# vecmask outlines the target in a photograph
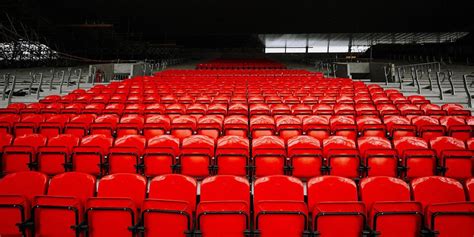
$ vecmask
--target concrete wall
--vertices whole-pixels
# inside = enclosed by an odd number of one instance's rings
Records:
[[[114,73],[114,64],[95,64],[89,66],[89,73],[88,82],[91,83],[95,78],[95,73],[98,69],[99,70],[105,73],[105,78],[104,76],[103,82],[107,82],[111,81],[112,78]],[[95,68],[95,72],[94,70]]]
[[[336,65],[336,77],[345,78],[349,78],[351,77],[350,72],[350,66],[349,64],[339,63],[337,64]]]
[[[114,65],[114,73],[126,73],[130,74],[131,68],[132,63],[117,63],[115,64]]]

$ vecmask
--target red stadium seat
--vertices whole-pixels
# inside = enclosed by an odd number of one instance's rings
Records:
[[[27,227],[31,215],[32,201],[35,196],[40,195],[45,195],[48,183],[47,175],[37,172],[26,171],[28,172],[20,172],[9,174],[0,179],[0,235],[5,236],[31,236],[31,232]]]
[[[105,114],[107,115],[102,115],[96,118],[92,124],[90,126],[90,133],[91,135],[98,134],[103,134],[109,136],[114,136],[116,131],[116,127],[119,122],[119,118],[117,115],[113,114]]]
[[[215,163],[217,167],[217,174],[222,175],[233,175],[244,176],[248,175],[247,169],[249,165],[249,139],[238,136],[225,136],[220,138],[217,142],[216,153],[216,158]]]
[[[224,126],[223,131],[224,135],[235,135],[245,137],[249,136],[248,135],[249,126],[248,123],[248,118],[244,116],[240,115],[230,115],[232,116],[227,116],[224,120]]]
[[[384,117],[384,124],[386,125],[389,136],[393,138],[393,140],[395,140],[401,137],[412,136],[416,136],[416,126],[412,125],[411,126],[410,120],[403,116],[391,115]]]
[[[382,122],[378,116],[368,115],[362,115],[364,116],[359,116],[356,118],[356,122],[358,130],[360,136],[368,136],[385,137],[387,133],[385,125],[382,124]]]
[[[264,136],[252,140],[252,149],[253,161],[255,168],[255,177],[261,177],[271,175],[280,174],[284,174],[286,169],[286,153],[285,144],[284,140],[279,137],[275,136]]]
[[[168,174],[172,173],[175,168],[176,163],[176,159],[179,154],[179,139],[169,135],[163,135],[154,137],[149,140],[143,156],[143,163],[144,173],[147,177],[151,177],[164,174]]]
[[[172,135],[182,140],[193,135],[196,130],[196,121],[195,117],[187,115],[184,115],[173,118],[171,122],[171,135]]]
[[[347,138],[351,140],[355,140],[357,137],[357,128],[355,122],[354,116],[350,115],[335,115],[337,116],[332,116],[330,119],[330,124],[331,130],[333,135],[346,137]]]
[[[324,103],[320,104],[315,104],[313,107],[313,114],[316,115],[330,115],[334,114],[333,106],[329,104],[325,104]]]
[[[368,225],[375,234],[385,236],[419,236],[421,229],[423,211],[420,203],[410,201],[411,194],[409,185],[402,180],[395,178],[382,176],[372,177],[362,179],[360,183],[360,193],[361,199],[365,204],[368,211]]]
[[[70,120],[70,116],[66,115],[62,115],[60,114],[58,115],[54,115],[46,119],[45,122],[39,124],[39,126],[38,133],[39,133],[49,138],[54,137],[58,135],[63,133],[64,128],[66,124]]]
[[[467,196],[471,202],[474,201],[474,178],[469,178],[471,179],[466,180],[466,184]]]
[[[367,169],[366,174],[368,176],[385,176],[398,177],[398,159],[396,151],[392,149],[391,143],[388,139],[379,137],[362,137],[358,139],[358,146],[361,157],[366,168]]]
[[[27,134],[22,136],[17,136],[14,140],[12,146],[4,146],[3,150],[2,163],[2,169],[3,173],[7,174],[22,171],[27,171],[31,169],[35,169],[37,165],[36,161],[36,157],[39,147],[46,146],[47,138],[39,134]]]
[[[421,111],[422,109],[426,115],[433,116],[440,116],[447,115],[447,111],[441,110],[441,106],[433,104],[422,104],[420,107]]]
[[[90,114],[82,114],[71,118],[69,122],[65,124],[64,133],[66,134],[70,134],[74,135],[78,137],[82,137],[88,135],[89,133],[90,124],[92,124],[96,117],[96,115]]]
[[[321,142],[330,136],[331,132],[329,125],[329,118],[326,116],[308,116],[304,118],[303,119],[303,131],[308,135],[314,137],[320,141]]]
[[[145,230],[145,236],[185,236],[192,233],[193,225],[193,215],[196,205],[196,199],[197,185],[194,179],[183,175],[175,174],[168,174],[153,178],[150,182],[148,199],[143,202],[142,209],[142,219]]]
[[[163,104],[154,104],[156,103],[147,105],[144,111],[144,114],[149,115],[163,115],[165,112],[165,108]]]
[[[13,140],[14,137],[12,135],[8,134],[2,134],[0,137],[0,155],[2,154],[5,146],[10,146],[12,144]]]
[[[81,112],[83,114],[95,114],[97,115],[102,114],[103,110],[104,110],[105,106],[104,104],[88,104],[86,105],[85,105]]]
[[[356,145],[354,141],[344,137],[340,136],[332,136],[323,141],[323,156],[327,163],[327,167],[329,175],[335,175],[350,178],[358,178],[362,175],[360,173],[361,163],[358,150],[356,149]]]
[[[215,144],[213,139],[209,137],[201,135],[193,135],[183,140],[179,160],[179,167],[182,174],[200,178],[206,177],[213,172],[213,164]]]
[[[322,156],[321,145],[320,141],[310,136],[299,136],[291,138],[287,141],[287,146],[289,162],[289,170],[291,171],[291,175],[303,179],[307,179],[318,176],[322,175],[324,170],[323,167],[324,165]]]
[[[19,122],[21,118],[19,115],[15,114],[1,114],[0,117],[0,135],[5,134],[13,134],[13,127],[15,123]]]
[[[417,116],[412,118],[412,122],[417,128],[419,138],[420,137],[428,141],[432,139],[440,136],[444,136],[446,129],[444,126],[440,125],[438,120],[435,118],[427,116]]]
[[[208,115],[201,117],[198,119],[197,128],[197,134],[201,135],[205,135],[214,139],[215,141],[220,136],[222,132],[223,122],[223,118],[219,115]]]
[[[237,104],[233,104],[229,105],[228,111],[228,115],[239,115],[248,116],[249,112],[248,106],[245,104],[235,103]]]
[[[447,133],[448,136],[451,136],[461,140],[466,141],[471,138],[472,134],[472,130],[471,126],[466,124],[466,122],[463,117],[457,116],[444,116],[439,119],[440,120],[440,124],[446,127],[448,132]]]
[[[428,177],[418,178],[411,181],[411,185],[413,192],[413,197],[414,201],[421,202],[424,212],[425,226],[428,230],[428,234],[436,234],[438,236],[470,236],[474,235],[474,216],[472,215],[474,208],[474,203],[470,202],[466,202],[466,199],[462,184],[454,179],[443,177],[432,176]]]
[[[54,175],[62,173],[70,169],[70,158],[74,147],[79,146],[79,138],[73,135],[69,134],[62,134],[48,139],[47,146],[39,147],[37,157],[38,171],[42,172],[48,175]]]
[[[33,208],[35,227],[35,234],[41,236],[69,236],[73,237],[82,232],[81,225],[83,223],[84,205],[88,198],[93,197],[95,193],[96,181],[95,177],[87,174],[75,172],[69,172],[57,175],[52,178],[47,191],[47,196],[36,196],[33,202]]]
[[[266,115],[257,115],[259,116],[255,116],[250,119],[250,127],[251,137],[254,139],[264,136],[268,136],[275,135],[276,130],[274,118]]]
[[[439,166],[443,168],[443,175],[449,177],[459,179],[466,179],[472,177],[472,159],[474,159],[474,154],[470,151],[466,149],[464,142],[458,139],[451,137],[445,137],[441,136],[434,139],[430,141],[431,148],[435,150],[438,158]]]
[[[471,112],[469,110],[465,110],[463,106],[459,104],[451,104],[447,103],[449,104],[444,104],[442,107],[442,109],[447,111],[448,113],[448,115],[459,116],[471,116]]]
[[[278,115],[291,115],[291,110],[289,105],[285,104],[271,104],[271,113],[273,116]]]
[[[307,116],[310,115],[312,115],[312,110],[311,106],[304,104],[296,104],[291,107],[291,111],[293,115],[297,116],[302,119]]]
[[[248,182],[245,178],[227,175],[207,177],[202,181],[201,186],[200,202],[197,208],[196,215],[196,221],[197,225],[195,233],[205,236],[244,236],[250,233],[250,186]]]
[[[255,181],[254,188],[254,202],[255,224],[255,229],[262,237],[269,236],[301,236],[307,232],[308,213],[306,204],[304,202],[304,187],[302,182],[295,178],[286,176],[276,175],[259,178]]]
[[[146,117],[144,126],[143,131],[143,135],[148,139],[150,139],[156,136],[160,136],[166,134],[169,130],[170,132],[171,124],[170,120],[167,116],[161,115],[151,115]]]
[[[21,118],[20,122],[14,124],[14,128],[13,126],[15,136],[19,136],[18,137],[23,135],[36,133],[40,123],[44,122],[44,116],[39,114],[29,114],[25,115],[22,115]]]
[[[144,121],[145,121],[143,117],[139,115],[125,115],[119,120],[121,121],[117,124],[116,135],[119,138],[123,136],[130,135],[140,135],[142,132],[144,125]]]
[[[186,113],[186,106],[182,104],[171,104],[166,106],[165,113],[167,115],[171,117],[169,118],[174,118],[181,115],[185,115]]]
[[[294,137],[298,136],[302,134],[302,123],[301,119],[295,116],[291,116],[281,115],[283,116],[278,116],[276,119],[276,131],[278,135],[286,141],[287,140],[293,137]]]
[[[98,185],[97,197],[88,199],[85,207],[88,227],[88,236],[92,237],[97,236],[133,236],[137,231],[136,227],[138,223],[139,211],[145,197],[146,189],[146,179],[140,175],[132,174],[114,174],[103,177],[100,181]]]
[[[414,178],[429,176],[435,175],[437,170],[436,155],[433,150],[429,149],[428,144],[424,139],[417,137],[403,137],[397,139],[393,141],[395,150],[396,149],[401,160],[401,167],[403,170],[402,176],[410,180]]]
[[[115,139],[114,146],[109,149],[108,162],[109,167],[108,172],[109,174],[120,173],[141,173],[141,158],[144,152],[146,144],[146,138],[140,135],[126,135]]]
[[[112,145],[113,141],[113,138],[102,134],[97,134],[95,135],[90,135],[82,138],[79,146],[74,148],[71,160],[72,160],[72,170],[86,173],[94,175],[101,175],[105,170],[105,157],[108,153],[109,149]]]
[[[358,201],[357,187],[354,181],[346,178],[335,176],[323,176],[314,178],[308,181],[308,207],[312,215],[312,222],[311,229],[313,233],[322,236],[339,236],[356,237],[361,236],[363,232],[366,213],[364,204]]]

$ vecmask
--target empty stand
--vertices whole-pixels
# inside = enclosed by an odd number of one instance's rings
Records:
[[[238,61],[202,64],[199,70],[165,70],[150,76],[140,76],[72,91],[66,95],[46,97],[34,104],[14,103],[0,110],[0,148],[2,177],[0,181],[0,235],[53,236],[357,236],[472,236],[474,232],[473,205],[474,139],[471,134],[474,120],[469,111],[457,104],[435,105],[426,97],[415,95],[406,96],[398,90],[344,78],[324,78],[323,74],[300,70],[284,70],[275,64],[257,61],[249,64]]]

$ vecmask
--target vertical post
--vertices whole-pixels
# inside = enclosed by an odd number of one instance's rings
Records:
[[[95,77],[97,70],[98,69],[94,66],[91,66],[90,71],[90,80],[93,86],[94,84],[95,86]]]
[[[428,68],[427,71],[427,77],[429,81],[429,87],[430,91],[433,91],[432,81],[431,74],[430,74],[432,70],[430,69],[432,68]]]
[[[383,66],[385,78],[385,84],[388,85],[389,83],[389,79],[388,81],[389,74],[388,70],[391,70],[389,69],[387,70],[388,67],[387,66]]]
[[[9,75],[8,73],[3,75],[4,79],[4,86],[2,94],[2,100],[5,100],[7,97],[6,92],[9,86],[10,82],[10,73]]]
[[[412,81],[410,85],[411,86],[415,86],[415,85],[416,69],[413,67],[411,67],[411,72],[410,70]]]
[[[59,93],[62,94],[62,90],[65,79],[65,70],[62,70],[62,73],[60,85]]]
[[[450,93],[451,91],[451,95],[455,95],[455,90],[454,85],[452,80],[453,74],[454,73],[450,70],[449,69],[447,73],[448,75],[448,81],[450,85],[451,88]]]
[[[16,75],[13,75],[12,78],[12,86],[8,96],[8,105],[10,105],[12,101],[13,94],[15,89],[16,81]]]
[[[43,73],[39,73],[40,77],[39,82],[37,93],[37,99],[38,99],[40,98],[40,94],[42,89],[43,79]]]
[[[472,96],[467,80],[468,82],[469,77],[474,77],[474,75],[473,75],[465,74],[467,75],[463,75],[463,83],[466,93],[468,100],[468,104],[469,108],[473,108],[473,105]]]
[[[31,92],[33,84],[36,79],[36,74],[35,74],[32,72],[29,73],[29,74],[31,78],[30,85],[29,83],[28,95],[31,95]]]
[[[52,91],[53,83],[55,77],[56,71],[55,73],[54,69],[51,70],[52,74],[52,75],[49,86],[49,91]]]
[[[447,75],[443,72],[437,72],[436,75],[437,80],[437,84],[439,88],[440,98],[442,100],[444,99],[443,90],[441,84],[440,75],[443,75],[443,81],[446,76]]]
[[[72,68],[68,68],[68,74],[67,83],[67,87],[69,87],[71,76],[72,78]]]
[[[401,75],[401,70],[402,69],[398,68],[396,69],[399,81],[399,87],[401,91],[403,88],[403,81]]]
[[[78,69],[79,71],[77,85],[77,89],[80,89],[80,86],[82,74],[82,68]]]
[[[417,87],[417,93],[420,94],[421,94],[421,88],[419,83],[419,79],[420,79],[418,72],[419,74],[419,70],[415,69],[415,74],[414,72],[416,85]]]

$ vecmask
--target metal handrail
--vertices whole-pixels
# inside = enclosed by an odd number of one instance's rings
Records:
[[[8,96],[8,105],[10,105],[12,100],[13,94],[15,89],[16,79],[16,75],[13,75],[12,78],[12,86]]]
[[[77,69],[74,71],[76,75],[76,72],[78,72],[78,78],[77,85],[77,89],[80,89],[80,86],[82,74],[82,68],[78,68],[80,69]]]
[[[427,71],[427,77],[429,82],[429,86],[425,89],[430,89],[430,91],[433,91],[432,79],[430,73],[431,73],[431,69],[429,67]]]
[[[391,72],[392,68],[391,67],[383,66],[384,73],[385,77],[385,83],[388,87],[389,83],[389,79],[388,78],[390,74],[391,76]]]
[[[444,72],[436,72],[437,85],[439,89],[440,99],[442,100],[444,99],[443,90],[442,86],[441,85],[440,75],[443,75],[443,79],[445,78],[447,74]]]
[[[453,76],[453,72],[450,70],[448,70],[448,81],[450,85],[451,89],[452,90],[446,92],[451,92],[452,95],[455,95],[455,90],[452,78]]]
[[[396,70],[399,82],[399,89],[402,90],[403,88],[403,82],[401,74],[401,69],[399,68],[394,69]]]
[[[39,73],[40,77],[37,91],[37,99],[41,98],[40,97],[40,93],[42,88],[43,80],[43,73]]]
[[[7,97],[6,92],[9,87],[10,81],[10,74],[8,73],[3,75],[4,79],[4,86],[2,94],[2,100],[5,100]]]
[[[417,87],[417,93],[420,94],[421,94],[421,89],[419,81],[419,79],[422,77],[418,75],[419,71],[420,70],[415,70],[414,75],[415,73],[415,75],[414,79]]]
[[[36,80],[36,77],[37,73],[30,72],[29,74],[31,78],[30,85],[29,83],[28,95],[31,95],[31,91],[32,91],[33,84]]]
[[[467,96],[468,100],[468,104],[469,108],[473,108],[474,107],[473,102],[473,97],[470,91],[467,80],[470,78],[474,78],[474,74],[466,74],[464,75],[463,76],[463,82],[464,86]]]
[[[437,69],[437,71],[441,71],[441,66],[440,62],[431,62],[427,63],[419,63],[415,64],[401,65],[395,67],[400,68],[413,68],[411,67],[418,68],[432,68],[432,66],[434,66],[433,68]]]

